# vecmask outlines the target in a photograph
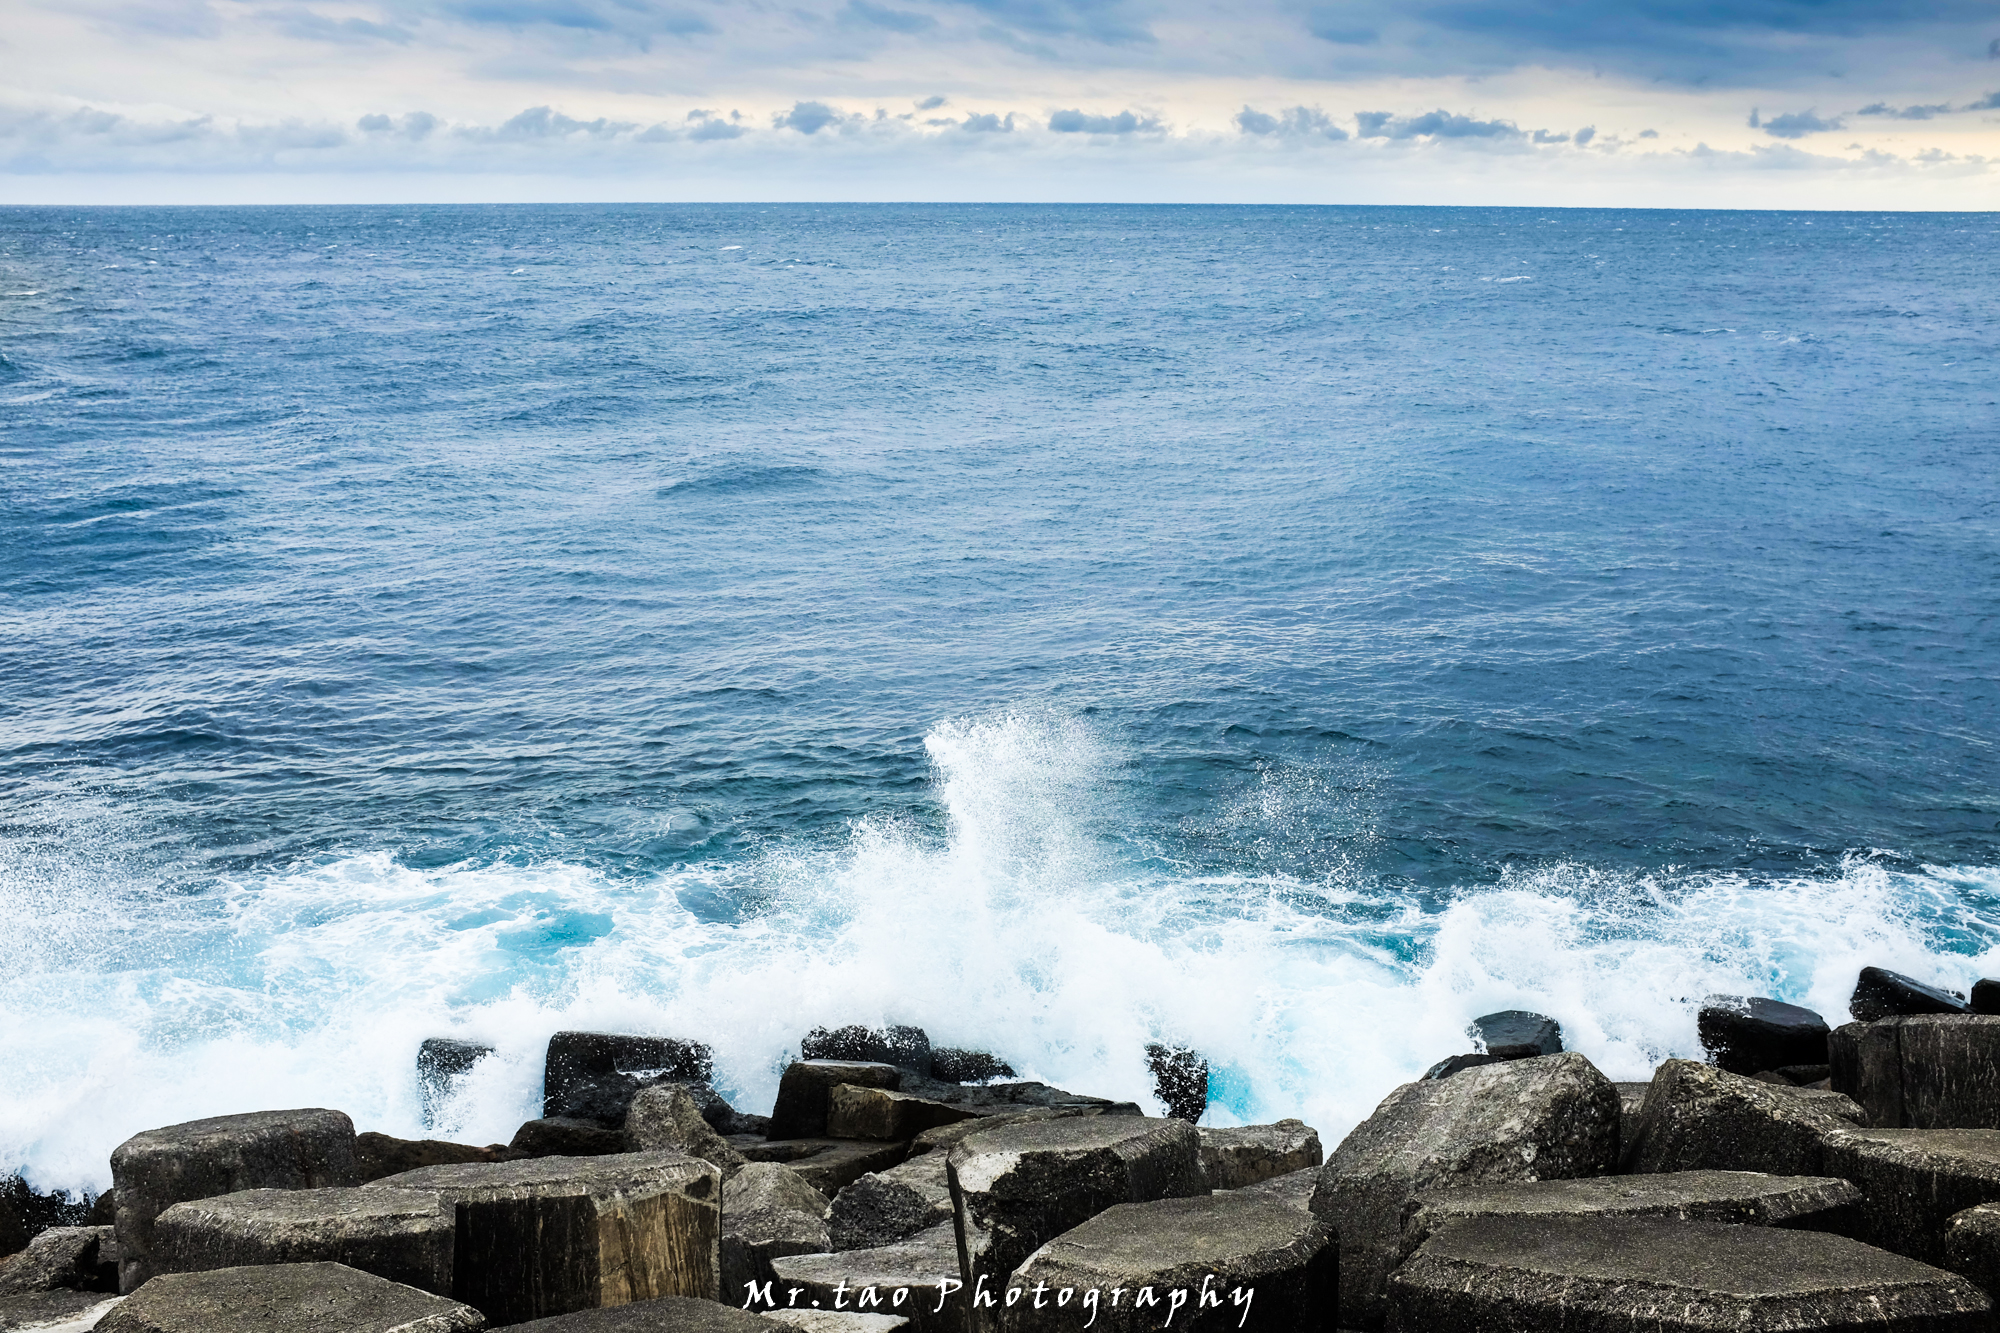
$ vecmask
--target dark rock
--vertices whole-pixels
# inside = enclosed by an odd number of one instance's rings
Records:
[[[494,1053],[494,1047],[485,1044],[449,1038],[430,1038],[421,1042],[416,1060],[423,1123],[427,1128],[439,1124],[438,1117],[455,1090],[458,1080],[483,1058]]]
[[[1942,1266],[1967,1278],[1993,1298],[2000,1289],[2000,1204],[1983,1204],[1965,1210],[1948,1218],[1943,1243]],[[1975,986],[1975,1000],[1979,992]]]
[[[1340,1242],[1341,1323],[1356,1328],[1378,1327],[1383,1317],[1387,1275],[1399,1254],[1404,1212],[1415,1194],[1429,1189],[1604,1175],[1616,1165],[1621,1112],[1617,1091],[1582,1054],[1567,1054],[1514,1060],[1466,1071],[1446,1080],[1413,1082],[1394,1090],[1368,1119],[1339,1144],[1320,1174],[1311,1208],[1334,1226]]]
[[[978,1117],[978,1111],[884,1088],[842,1084],[829,1090],[826,1129],[828,1137],[908,1142],[924,1131]]]
[[[1834,1036],[1833,1086],[1859,1103],[1871,1128],[2000,1128],[2000,1015],[1961,1014],[1893,1017],[1871,1023],[1843,1025]]]
[[[1829,1028],[1820,1015],[1810,1010],[1765,997],[1710,995],[1697,1015],[1701,1044],[1713,1063],[1727,1072],[1748,1076],[1789,1065],[1820,1064],[1827,1060]]]
[[[1613,1085],[1619,1096],[1621,1105],[1621,1132],[1620,1136],[1621,1152],[1629,1152],[1630,1145],[1637,1141],[1642,1118],[1644,1099],[1651,1084],[1642,1083],[1618,1082]]]
[[[778,1333],[772,1324],[758,1316],[714,1302],[680,1297],[667,1297],[603,1309],[587,1310],[510,1327],[507,1333]]]
[[[1172,1326],[1195,1331],[1240,1329],[1279,1333],[1329,1327],[1337,1289],[1336,1250],[1332,1229],[1319,1218],[1271,1199],[1233,1193],[1116,1205],[1041,1246],[1004,1285],[1024,1291],[1019,1303],[1000,1302],[997,1327],[1021,1333],[1082,1333],[1086,1328],[1151,1333],[1172,1317]],[[1068,1287],[1078,1297],[1061,1303],[1055,1296]]]
[[[452,1293],[454,1234],[454,1214],[434,1191],[381,1188],[258,1190],[176,1204],[156,1218],[153,1260],[157,1272],[191,1272],[258,1265],[333,1262],[441,1295]]]
[[[1449,1057],[1430,1067],[1422,1077],[1428,1080],[1435,1080],[1447,1078],[1463,1070],[1502,1062],[1513,1057],[1495,1055],[1483,1053],[1467,1053]]]
[[[865,1174],[838,1192],[825,1216],[833,1251],[873,1248],[893,1244],[953,1220],[953,1207],[948,1183],[945,1153],[929,1153],[884,1171]]]
[[[1779,1067],[1774,1071],[1800,1086],[1814,1086],[1825,1083],[1830,1079],[1831,1065],[1826,1063],[1787,1066]]]
[[[65,1288],[0,1297],[0,1332],[76,1333],[94,1327],[98,1319],[116,1305],[116,1297],[103,1292],[85,1292]]]
[[[512,1160],[520,1154],[506,1145],[473,1146],[437,1140],[405,1140],[371,1131],[356,1136],[356,1160],[361,1183],[426,1166],[463,1162]]]
[[[1198,1128],[1203,1174],[1210,1189],[1232,1190],[1323,1164],[1323,1151],[1317,1131],[1296,1119],[1285,1119],[1273,1124],[1226,1128]]]
[[[817,1061],[794,1061],[783,1073],[771,1118],[770,1137],[780,1139],[825,1137],[831,1088],[842,1084],[898,1090],[904,1076],[892,1065],[876,1062]]]
[[[658,1152],[589,1157],[555,1157],[505,1163],[447,1165],[420,1169],[362,1187],[437,1191],[455,1211],[453,1294],[502,1325],[578,1310],[676,1294],[715,1300],[719,1294],[720,1172],[711,1164],[676,1153]]]
[[[1508,1010],[1485,1015],[1473,1020],[1466,1032],[1484,1053],[1506,1059],[1532,1058],[1557,1054],[1563,1051],[1561,1027],[1554,1019],[1528,1011]]]
[[[904,1317],[828,1310],[790,1310],[781,1308],[763,1313],[761,1317],[786,1328],[797,1329],[804,1333],[891,1333],[909,1328],[909,1321]]]
[[[970,1137],[949,1151],[947,1165],[966,1290],[976,1291],[982,1278],[991,1290],[1003,1287],[1009,1274],[1039,1246],[1116,1204],[1208,1194],[1200,1168],[1199,1136],[1191,1124],[1175,1119],[1093,1116],[1014,1124]]]
[[[522,1123],[508,1146],[515,1158],[548,1157],[552,1156],[575,1157],[621,1154],[629,1150],[623,1129],[606,1129],[595,1121],[561,1118],[546,1118]]]
[[[487,1326],[477,1311],[448,1299],[334,1263],[309,1263],[246,1267],[159,1275],[114,1308],[97,1326],[97,1333],[269,1333],[274,1329],[295,1329],[308,1333],[475,1333]]]
[[[1662,1063],[1650,1084],[1634,1140],[1625,1147],[1623,1169],[1637,1174],[1702,1170],[1742,1170],[1792,1176],[1840,1174],[1823,1169],[1825,1145],[1830,1136],[1853,1127],[1799,1089],[1780,1089],[1694,1061],[1672,1060]]]
[[[1909,1129],[1851,1130],[1828,1143],[1825,1172],[1851,1180],[1863,1193],[1861,1225],[1855,1231],[1859,1239],[1932,1264],[1947,1262],[1945,1236],[1951,1217],[1973,1206],[2000,1201],[2000,1130]]]
[[[712,1162],[728,1177],[743,1167],[748,1160],[715,1131],[702,1114],[702,1109],[685,1085],[668,1083],[642,1089],[633,1102],[622,1133],[626,1151],[676,1150]]]
[[[1240,1187],[1237,1192],[1254,1196],[1276,1199],[1291,1207],[1309,1211],[1311,1200],[1316,1188],[1320,1172],[1317,1166],[1268,1179],[1255,1184]]]
[[[910,1069],[927,1076],[934,1073],[932,1046],[924,1029],[911,1026],[892,1026],[879,1028],[851,1025],[832,1030],[817,1026],[802,1040],[800,1048],[801,1059],[807,1061],[822,1060],[888,1064]]]
[[[551,1036],[545,1059],[544,1117],[561,1115],[566,1094],[576,1085],[620,1072],[637,1076],[634,1083],[642,1079],[663,1079],[707,1085],[713,1080],[713,1055],[704,1043],[662,1037],[564,1031]]]
[[[728,1130],[718,1125],[718,1132],[724,1134],[726,1138],[745,1136],[757,1138],[769,1138],[771,1120],[767,1117],[737,1112],[733,1115]],[[715,1124],[715,1120],[711,1118],[710,1123]]]
[[[959,1278],[959,1255],[952,1227],[941,1226],[890,1246],[826,1254],[780,1257],[771,1262],[776,1278],[769,1304],[760,1300],[750,1308],[812,1308],[907,1317],[909,1333],[967,1333],[966,1293],[949,1289]],[[792,1289],[799,1289],[796,1305],[792,1304]]]
[[[893,1168],[905,1159],[906,1144],[829,1139],[819,1141],[827,1146],[807,1157],[794,1160],[788,1164],[809,1184],[830,1198],[863,1175]]]
[[[52,1227],[77,1227],[104,1224],[111,1218],[97,1215],[111,1192],[94,1200],[87,1195],[77,1200],[62,1192],[41,1193],[33,1190],[16,1174],[0,1178],[0,1254],[13,1254],[26,1247],[33,1237]]]
[[[1110,1107],[1088,1106],[1033,1107],[982,1114],[971,1119],[923,1131],[911,1142],[910,1153],[912,1157],[936,1151],[946,1151],[973,1135],[1009,1124],[1096,1115],[1110,1112]],[[1117,1104],[1116,1115],[1139,1115],[1137,1107],[1131,1103]]]
[[[1170,1117],[1196,1123],[1206,1111],[1208,1099],[1209,1066],[1206,1057],[1188,1047],[1148,1044],[1146,1050],[1148,1067],[1153,1074],[1156,1094],[1166,1106]]]
[[[2000,980],[1990,979],[1982,979],[1975,982],[1971,990],[1970,1005],[1972,1012],[1982,1014],[2000,1014]]]
[[[724,1183],[720,1249],[721,1279],[720,1299],[726,1304],[739,1306],[748,1300],[750,1286],[773,1280],[772,1260],[789,1255],[827,1252],[832,1248],[826,1219],[827,1199],[788,1167],[774,1164],[749,1164]]]
[[[1963,997],[1894,972],[1874,967],[1864,967],[1860,972],[1856,987],[1850,999],[1850,1013],[1855,1021],[1870,1022],[1893,1016],[1966,1013],[1970,1011]]]
[[[1989,1328],[1990,1302],[1971,1283],[1953,1274],[1829,1233],[1655,1218],[1545,1216],[1460,1218],[1443,1223],[1389,1283],[1389,1327],[1392,1333],[1508,1330],[1514,1333],[1626,1333],[1639,1328],[1666,1333],[1725,1330],[1735,1333],[1812,1329],[1898,1333],[1972,1333]]]
[[[995,1078],[1015,1078],[1017,1073],[1011,1066],[988,1053],[951,1048],[937,1048],[932,1051],[930,1074],[936,1079],[954,1083],[982,1083]]]
[[[145,1131],[127,1140],[112,1152],[111,1165],[118,1201],[116,1228],[121,1270],[121,1291],[134,1292],[153,1272],[150,1257],[154,1221],[161,1212],[175,1203],[260,1188],[303,1189],[360,1184],[353,1125],[344,1113],[323,1109],[301,1109],[216,1117]]]
[[[0,1262],[0,1295],[9,1296],[60,1289],[116,1294],[118,1287],[115,1240],[111,1226],[88,1227],[58,1227],[41,1231],[23,1251]]]

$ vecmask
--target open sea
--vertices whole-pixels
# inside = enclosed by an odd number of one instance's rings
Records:
[[[542,1044],[559,1027],[663,1032],[713,1043],[721,1088],[741,1110],[768,1111],[782,1063],[814,1024],[905,1022],[1066,1088],[1153,1105],[1146,1042],[1188,1043],[1212,1060],[1210,1124],[1304,1117],[1331,1143],[1494,1008],[1543,1010],[1614,1079],[1698,1050],[1693,1013],[1707,992],[1769,993],[1843,1020],[1857,968],[1876,963],[1962,990],[2000,959],[2000,216],[1465,208],[751,206],[0,209],[0,1162],[42,1189],[102,1189],[109,1150],[135,1130],[215,1113],[322,1104],[366,1129],[423,1135],[413,1054],[433,1034],[496,1044],[434,1132],[484,1144],[538,1113]]]

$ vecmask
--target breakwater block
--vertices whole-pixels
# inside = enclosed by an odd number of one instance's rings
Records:
[[[800,1056],[805,1061],[824,1060],[889,1064],[913,1070],[927,1076],[933,1074],[933,1051],[927,1033],[921,1027],[893,1025],[880,1029],[856,1024],[832,1029],[816,1026],[800,1041]]]
[[[1282,1333],[1333,1327],[1337,1255],[1333,1231],[1322,1219],[1270,1199],[1232,1192],[1207,1197],[1172,1199],[1115,1206],[1042,1246],[1012,1275],[995,1311],[1005,1333],[1080,1333],[1084,1329],[1148,1331],[1167,1326],[1197,1331],[1245,1329]]]
[[[1862,1221],[1856,1235],[1872,1244],[1932,1263],[1946,1263],[1946,1232],[1953,1216],[1979,1204],[2000,1202],[2000,1130],[1853,1130],[1828,1146],[1826,1171],[1852,1181],[1863,1192]]]
[[[421,1042],[416,1059],[423,1123],[427,1128],[436,1125],[445,1106],[456,1091],[459,1081],[482,1059],[494,1053],[495,1048],[486,1044],[450,1038],[428,1038]]]
[[[1467,1029],[1467,1035],[1473,1039],[1483,1053],[1507,1060],[1539,1057],[1561,1053],[1563,1049],[1560,1023],[1550,1017],[1529,1011],[1507,1010],[1484,1015],[1474,1019]]]
[[[302,1326],[308,1316],[313,1333],[475,1333],[488,1325],[479,1312],[457,1302],[336,1263],[321,1262],[232,1268],[160,1275],[120,1303],[97,1325],[98,1333],[268,1333],[274,1329]]]
[[[1423,1080],[1398,1087],[1339,1144],[1321,1171],[1310,1208],[1331,1223],[1340,1239],[1341,1323],[1360,1329],[1381,1326],[1387,1277],[1399,1254],[1405,1208],[1424,1189],[1604,1175],[1615,1166],[1620,1128],[1620,1099],[1613,1085],[1582,1054],[1566,1053],[1470,1069],[1444,1080]]]
[[[13,1296],[61,1289],[113,1293],[118,1290],[115,1232],[110,1225],[85,1227],[57,1227],[42,1231],[21,1251],[0,1262],[0,1296]],[[10,1327],[0,1319],[0,1328]]]
[[[791,1256],[772,1260],[777,1281],[771,1291],[777,1307],[907,1318],[909,1333],[965,1333],[967,1314],[964,1292],[951,1289],[958,1280],[958,1249],[952,1226],[940,1226],[893,1245],[838,1253]],[[751,1308],[770,1309],[761,1299]]]
[[[802,1330],[806,1333],[892,1333],[896,1330],[909,1328],[909,1320],[898,1317],[847,1312],[781,1310],[769,1312],[764,1317],[785,1328]]]
[[[1230,1128],[1199,1128],[1201,1162],[1210,1189],[1234,1189],[1323,1164],[1324,1154],[1317,1131],[1294,1118],[1270,1124]]]
[[[667,1297],[615,1307],[578,1312],[510,1327],[507,1333],[777,1333],[776,1326],[751,1314],[719,1304],[687,1298]]]
[[[659,1078],[708,1085],[713,1079],[712,1050],[704,1043],[667,1037],[568,1031],[560,1031],[551,1036],[545,1055],[544,1092],[544,1116],[558,1116],[569,1093],[580,1085],[624,1073],[635,1089],[640,1078]]]
[[[1843,1025],[1832,1038],[1832,1085],[1859,1103],[1871,1128],[2000,1128],[2000,1015],[1956,1014],[1907,1016]]]
[[[453,1296],[478,1308],[497,1325],[669,1295],[719,1298],[720,1171],[711,1164],[676,1153],[658,1152],[579,1158],[556,1157],[504,1163],[449,1165],[420,1169],[362,1187],[436,1191],[455,1210]]]
[[[770,1281],[774,1276],[772,1260],[786,1255],[824,1253],[833,1248],[825,1216],[828,1200],[786,1165],[748,1164],[723,1184],[720,1247],[722,1303],[739,1306],[747,1299],[749,1285]]]
[[[975,1110],[880,1087],[840,1084],[829,1089],[826,1134],[838,1138],[908,1141],[927,1130],[977,1117]]]
[[[2000,1204],[1983,1204],[1951,1216],[1946,1226],[1942,1259],[1943,1266],[1971,1280],[1993,1299],[2000,1290]]]
[[[1669,1331],[1879,1330],[1883,1333],[1972,1333],[1990,1328],[1990,1301],[1975,1285],[1955,1274],[1830,1233],[1648,1218],[1547,1217],[1459,1217],[1440,1226],[1390,1281],[1388,1328],[1394,1333],[1457,1329],[1494,1333],[1625,1333],[1635,1328]]]
[[[1854,1127],[1834,1111],[1834,1102],[1803,1089],[1783,1088],[1725,1072],[1697,1061],[1670,1060],[1659,1066],[1646,1093],[1633,1140],[1625,1149],[1624,1170],[1635,1174],[1700,1170],[1742,1170],[1794,1176],[1840,1175],[1822,1167],[1828,1137]]]
[[[1184,1120],[1118,1116],[1095,1116],[1016,1124],[973,1135],[949,1151],[947,1167],[963,1264],[961,1276],[968,1292],[1003,1288],[1011,1272],[1040,1246],[1116,1204],[1208,1194],[1201,1168],[1198,1131]],[[974,1319],[987,1328],[994,1325],[977,1309]]]
[[[1827,1064],[1829,1029],[1823,1018],[1814,1011],[1766,997],[1710,995],[1699,1011],[1697,1025],[1700,1042],[1716,1066],[1728,1072],[1747,1076],[1791,1067]]]
[[[1320,1172],[1319,1167],[1312,1167],[1239,1188],[1239,1193],[1275,1199],[1289,1206],[1310,1211],[1311,1200],[1316,1188]]]
[[[387,1188],[334,1188],[309,1190],[256,1190],[177,1204],[163,1212],[155,1222],[154,1264],[159,1273],[191,1272],[256,1265],[332,1262],[441,1295],[452,1294],[454,1215],[434,1191]]]
[[[1864,967],[1860,972],[1848,1006],[1854,1021],[1871,1022],[1894,1016],[1967,1013],[1971,1008],[1963,997],[1899,973],[1876,967]]]
[[[679,1084],[661,1084],[642,1089],[632,1101],[623,1130],[626,1152],[675,1150],[713,1163],[728,1177],[743,1167],[748,1160],[717,1133],[704,1116],[702,1107],[687,1087]]]
[[[422,1167],[460,1162],[509,1160],[515,1154],[507,1145],[474,1146],[438,1140],[406,1140],[371,1131],[358,1134],[356,1138],[356,1158],[362,1183]]]
[[[952,1220],[953,1212],[944,1153],[932,1152],[910,1159],[888,1170],[866,1174],[839,1191],[826,1215],[832,1246],[835,1251],[869,1248],[892,1244]]]
[[[517,1129],[508,1146],[513,1155],[530,1158],[549,1157],[579,1157],[618,1154],[628,1150],[623,1128],[607,1128],[598,1121],[563,1117],[546,1117],[525,1122]]]
[[[116,1199],[121,1291],[133,1292],[154,1273],[151,1252],[155,1219],[172,1204],[259,1188],[300,1189],[359,1185],[355,1130],[349,1117],[336,1110],[312,1108],[215,1117],[149,1130],[133,1136],[112,1152],[111,1163]]]
[[[843,1084],[892,1090],[899,1089],[903,1073],[894,1066],[887,1063],[819,1060],[793,1062],[782,1074],[768,1136],[776,1140],[826,1136],[831,1090]]]

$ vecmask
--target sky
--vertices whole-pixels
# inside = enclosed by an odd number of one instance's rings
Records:
[[[965,200],[1977,209],[2000,207],[2000,0],[568,0],[0,0],[0,203],[210,203],[635,200]]]

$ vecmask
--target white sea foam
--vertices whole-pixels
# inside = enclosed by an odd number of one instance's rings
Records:
[[[503,1140],[537,1111],[543,1043],[559,1027],[662,1031],[712,1042],[722,1086],[743,1109],[768,1111],[782,1062],[813,1022],[914,1022],[940,1043],[996,1050],[1029,1076],[1097,1094],[1151,1102],[1142,1046],[1158,1038],[1189,1043],[1213,1061],[1211,1121],[1232,1124],[1300,1114],[1334,1141],[1398,1082],[1466,1046],[1465,1020],[1488,1010],[1524,1006],[1558,1016],[1570,1041],[1615,1078],[1640,1078],[1662,1056],[1695,1054],[1694,1007],[1711,990],[1778,994],[1841,1018],[1856,969],[1873,962],[1958,987],[2000,964],[2000,872],[1984,868],[1895,871],[1857,857],[1837,875],[1763,881],[1718,874],[1637,876],[1571,865],[1516,874],[1435,902],[1374,884],[1334,856],[1312,877],[1139,872],[1114,837],[1129,816],[1107,794],[1116,746],[1073,717],[1013,715],[937,727],[928,739],[943,829],[872,819],[833,846],[791,848],[630,882],[564,863],[413,870],[384,855],[347,856],[185,897],[113,884],[47,856],[16,856],[1,877],[0,1150],[41,1188],[102,1188],[109,1149],[135,1130],[199,1116],[267,1107],[330,1105],[350,1111],[360,1127],[422,1134],[413,1052],[431,1034],[480,1038],[499,1048],[464,1083],[437,1131],[473,1143]],[[1275,837],[1297,837],[1299,820],[1357,819],[1308,783],[1280,779],[1215,814],[1216,825],[1263,820]],[[743,922],[706,922],[684,904],[721,894],[754,904]]]

